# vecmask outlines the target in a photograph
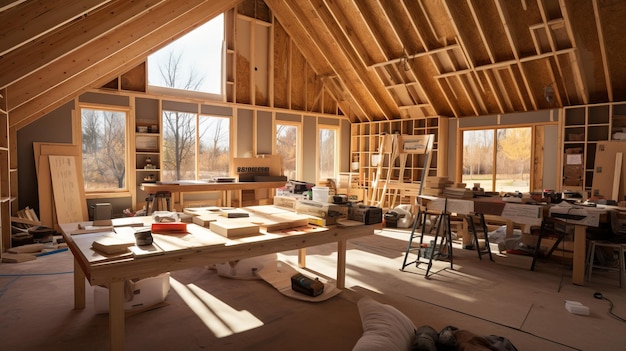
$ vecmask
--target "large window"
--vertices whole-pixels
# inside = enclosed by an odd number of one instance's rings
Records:
[[[319,175],[320,179],[326,179],[330,178],[335,179],[337,178],[337,173],[339,157],[338,141],[337,134],[338,128],[319,128]]]
[[[223,86],[222,67],[224,31],[223,15],[220,15],[161,49],[148,57],[148,84],[152,86],[215,94],[221,95]]]
[[[478,130],[469,130],[463,131],[463,173],[462,180],[469,187],[474,187],[474,184],[478,184],[486,191],[494,191],[511,192],[515,191],[526,192],[530,190],[531,155],[532,143],[532,127],[522,127],[520,128],[509,128]]]
[[[85,192],[94,192],[118,191],[127,189],[127,152],[126,148],[127,132],[127,111],[96,108],[81,108],[82,152],[82,164]]]
[[[162,119],[163,131],[163,159],[162,180],[166,181],[181,180],[208,180],[223,176],[228,176],[229,172],[230,148],[230,119],[226,117],[220,117],[173,111],[163,111]]]
[[[298,168],[298,158],[299,142],[298,138],[299,132],[299,126],[288,124],[276,124],[276,153],[281,156],[283,165],[284,175],[288,177],[288,179],[299,179]]]

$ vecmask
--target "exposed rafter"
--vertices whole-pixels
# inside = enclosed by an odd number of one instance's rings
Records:
[[[544,0],[522,1],[490,0],[293,0],[142,0],[26,1],[3,1],[0,7],[0,89],[6,89],[6,104],[12,128],[23,126],[64,103],[80,92],[95,88],[143,62],[150,53],[222,12],[247,2],[255,7],[261,4],[268,14],[267,25],[279,27],[299,61],[305,61],[304,79],[310,82],[306,89],[307,102],[301,107],[305,112],[317,108],[326,95],[334,97],[336,108],[353,122],[416,118],[435,115],[461,117],[529,111],[572,105],[626,100],[626,68],[626,48],[623,44],[623,20],[626,16],[626,2],[606,0]],[[549,104],[543,96],[544,88],[549,85],[555,90],[555,100]],[[280,96],[290,107],[292,98],[288,94]],[[274,104],[272,91],[265,101]],[[251,82],[246,82],[249,89],[255,89]]]

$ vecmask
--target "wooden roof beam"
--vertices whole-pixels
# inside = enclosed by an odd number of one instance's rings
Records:
[[[65,26],[47,34],[37,40],[33,40],[26,44],[0,57],[0,86],[6,86],[38,70],[43,69],[69,53],[101,36],[111,32],[121,25],[149,11],[164,0],[137,0],[132,2],[124,1],[118,1],[112,2],[92,13],[70,23]]]
[[[103,35],[73,50],[68,49],[69,53],[56,63],[53,72],[44,72],[40,70],[33,71],[22,79],[8,86],[9,98],[8,105],[11,110],[52,89],[58,84],[71,78],[84,70],[90,69],[99,62],[107,59],[113,54],[124,50],[128,46],[139,43],[141,45],[143,37],[150,34],[169,22],[175,20],[180,16],[207,1],[208,0],[191,0],[181,4],[173,4],[169,2],[165,2],[151,11],[149,16],[144,17],[140,20],[131,21],[119,26],[115,36]],[[100,13],[98,17],[105,19],[106,14]],[[148,48],[152,51],[158,49],[153,46]],[[100,72],[101,75],[105,75],[109,72]]]
[[[538,110],[538,104],[535,98],[535,96],[532,92],[529,81],[528,82],[527,74],[524,70],[523,66],[521,62],[516,65],[509,66],[508,69],[511,75],[516,83],[516,90],[524,107],[524,110],[529,110],[529,109],[524,98],[524,94],[522,90],[517,83],[518,80],[514,77],[513,67],[518,67],[520,72],[522,81],[527,95],[530,96],[533,110]]]
[[[304,17],[304,5],[300,2],[306,2],[311,8],[306,10],[313,10],[321,20],[325,28],[327,37],[332,38],[332,42],[326,42],[321,44],[327,46],[323,52],[334,52],[333,60],[328,60],[338,65],[349,65],[351,69],[343,69],[337,70],[338,76],[342,76],[349,71],[355,74],[350,80],[356,79],[360,84],[360,89],[364,95],[369,95],[369,97],[363,101],[368,101],[377,107],[380,113],[387,119],[392,119],[400,113],[397,107],[385,90],[380,90],[381,94],[376,94],[376,87],[382,87],[382,84],[373,81],[367,69],[362,63],[349,44],[341,31],[336,26],[332,26],[334,19],[327,7],[323,4],[323,0],[313,0],[309,3],[308,1],[299,1],[289,2],[289,6],[297,13],[299,17]],[[335,61],[340,57],[342,62]],[[345,84],[347,80],[342,78]]]
[[[346,41],[355,53],[358,58],[363,66],[367,66],[371,61],[367,55],[368,50],[364,47],[364,43],[359,40],[352,40],[354,36],[350,33],[350,29],[344,28],[349,22],[343,12],[338,6],[335,2],[324,0],[324,3],[328,9],[336,24],[339,27],[346,39]]]
[[[495,5],[499,14],[501,21],[502,21],[506,36],[510,45],[515,59],[519,59],[519,55],[518,50],[519,52],[518,44],[516,40],[511,33],[509,22],[509,14],[505,12],[501,2],[504,0],[495,0]]]
[[[579,88],[579,94],[581,97],[584,104],[589,104],[589,91],[588,91],[581,65],[579,64],[572,64],[573,69],[572,69],[575,74],[575,79]],[[564,9],[562,12],[565,23],[566,30],[570,38],[574,38],[573,34],[572,24],[565,6],[565,0],[560,0],[560,6]],[[571,62],[582,62],[581,54],[577,49],[577,44],[575,40],[573,40],[572,43],[573,50],[572,55],[573,57]]]
[[[472,0],[466,0],[471,13],[475,24],[479,32],[480,37],[487,52],[491,63],[497,62],[493,53],[493,49],[487,39],[479,18],[477,14],[474,6]]]
[[[138,27],[142,28],[147,26],[145,22],[130,24],[127,30],[136,30],[132,34],[137,35],[137,39],[131,44],[125,46],[124,50],[118,50],[104,60],[93,61],[92,65],[82,70],[68,79],[59,79],[57,84],[52,88],[16,108],[8,114],[10,127],[20,128],[28,124],[65,103],[74,97],[89,89],[101,86],[109,81],[114,77],[120,75],[144,61],[146,57],[157,49],[170,42],[173,37],[177,37],[190,31],[196,26],[204,23],[219,14],[236,5],[240,0],[223,0],[218,2],[210,1],[197,1],[195,6],[184,7],[179,3],[165,2],[163,6],[151,13],[150,22],[159,23],[157,30],[153,29],[144,35],[138,35],[141,31]],[[81,50],[94,50],[86,47]],[[7,89],[9,96],[11,91]],[[182,11],[183,7],[187,11]],[[185,5],[191,2],[187,1]],[[102,45],[99,49],[103,49]]]
[[[321,43],[314,38],[309,30],[309,22],[305,23],[287,2],[280,0],[265,0],[266,4],[271,8],[275,16],[280,14],[285,17],[277,17],[282,26],[292,39],[292,41],[309,61],[315,62],[315,67],[324,67],[328,69],[328,72],[320,72],[321,75],[337,77],[329,82],[335,83],[335,79],[342,84],[341,88],[336,84],[330,84],[331,89],[335,89],[337,94],[348,95],[353,103],[350,104],[349,113],[357,117],[359,121],[371,121],[371,117],[361,104],[354,94],[348,89],[346,89],[342,78],[330,63],[331,59],[321,46]],[[305,43],[309,45],[301,45]]]
[[[470,75],[465,75],[463,76],[459,76],[455,77],[455,78],[462,89],[474,113],[475,116],[479,116],[481,113],[480,109],[473,93],[466,83],[467,77]]]
[[[608,66],[608,62],[603,34],[601,22],[601,19],[599,15],[598,2],[597,0],[592,1],[593,4],[594,14],[597,32],[598,34],[600,49],[601,57],[604,70],[604,74],[606,83],[606,87],[609,101],[613,101],[613,91],[611,81],[610,71]]]
[[[7,6],[3,6],[3,10],[0,14],[0,22],[2,26],[0,30],[0,56],[6,54],[7,52],[38,38],[109,2],[111,0],[84,0],[80,1],[70,0],[39,0],[37,1],[26,1],[12,7]]]
[[[513,104],[508,92],[510,91],[504,82],[501,76],[501,72],[507,69],[502,68],[494,70],[494,76],[496,81],[497,87],[497,91],[502,92],[502,99],[504,100],[504,104],[502,107],[504,111],[513,111]],[[505,73],[510,75],[510,72]],[[519,90],[518,93],[519,95]]]
[[[415,22],[412,11],[416,11],[417,10],[412,10],[407,7],[411,5],[407,4],[406,0],[401,1],[401,5],[404,10],[404,12],[409,20],[412,27],[425,51],[427,51],[430,49],[427,42],[422,34],[420,29]],[[432,28],[432,25],[428,19],[428,24],[433,32],[434,34],[434,28]],[[424,10],[422,4],[419,1],[420,8],[423,14]],[[428,18],[427,15],[423,17]],[[413,2],[410,3],[413,4]]]
[[[473,69],[468,69],[445,73],[440,74],[435,78],[444,78],[449,76],[453,76],[459,74],[466,74],[471,72],[475,69],[477,71],[495,69],[515,65],[520,63],[543,59],[563,54],[571,53],[576,51],[572,48],[565,49],[559,50],[553,53],[545,53],[537,55],[521,58],[518,60],[511,60],[503,61],[495,63],[477,66]]]
[[[385,49],[381,46],[381,42],[378,37],[378,33],[372,30],[372,28],[367,24],[369,19],[365,16],[364,12],[359,9],[359,11],[355,11],[361,20],[365,24],[362,28],[366,30],[369,36],[376,39],[371,42],[378,50],[380,54],[386,58],[388,58],[388,55]],[[350,0],[350,3],[357,9],[360,3],[360,1]],[[371,63],[367,63],[368,66]],[[355,15],[354,13],[350,15]]]
[[[480,73],[484,74],[486,80],[490,88],[493,93],[495,101],[500,113],[504,113],[505,111],[504,106],[502,101],[504,98],[499,87],[495,81],[494,83],[494,75],[492,71],[483,71],[481,72],[476,72],[476,74],[480,74]]]

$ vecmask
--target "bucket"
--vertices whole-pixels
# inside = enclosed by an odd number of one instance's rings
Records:
[[[326,203],[328,202],[329,194],[329,188],[327,187],[320,187],[316,186],[312,188],[312,200],[317,202]]]

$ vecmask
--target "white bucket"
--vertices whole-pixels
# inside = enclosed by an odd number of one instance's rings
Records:
[[[316,186],[312,188],[312,200],[317,202],[326,203],[328,202],[329,194],[329,188],[327,187],[320,187]]]

